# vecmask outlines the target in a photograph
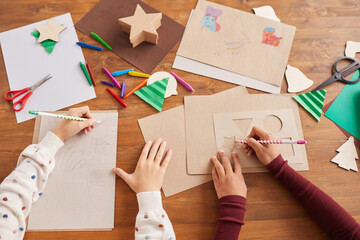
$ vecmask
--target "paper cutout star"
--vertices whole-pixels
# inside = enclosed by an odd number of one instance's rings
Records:
[[[160,27],[161,23],[162,13],[152,13],[148,14],[144,12],[144,11],[138,3],[134,15],[132,16],[118,19],[119,23],[122,27],[123,31],[130,34],[129,38],[133,48],[140,44],[141,42],[145,41],[150,42],[157,45],[158,38],[158,34],[156,30]]]
[[[62,31],[66,29],[66,26],[60,25],[57,24],[54,19],[50,19],[46,24],[41,26],[37,26],[36,29],[40,32],[40,36],[38,40],[38,42],[42,42],[49,39],[58,42],[59,40],[59,35]]]

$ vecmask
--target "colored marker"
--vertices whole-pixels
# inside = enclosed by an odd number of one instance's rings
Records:
[[[129,92],[124,96],[124,99],[128,97],[134,92],[140,89],[141,88],[147,83],[148,79],[146,79],[144,80]]]
[[[127,107],[126,103],[122,100],[114,93],[108,88],[107,87],[107,91],[120,103],[121,107],[122,105],[125,109]]]
[[[121,89],[121,85],[119,83],[111,74],[104,66],[103,69],[105,73],[106,73],[115,85],[116,86],[120,89]]]
[[[77,42],[75,43],[81,47],[84,47],[100,51],[104,50],[100,47],[99,47],[85,43],[81,42]]]
[[[305,140],[255,140],[258,142],[262,144],[307,144],[307,141]],[[241,143],[246,143],[246,140],[237,140],[234,142]]]
[[[115,87],[115,84],[109,82],[103,81],[100,82],[103,83],[103,84],[108,86]]]
[[[122,83],[121,92],[121,97],[124,98],[125,93],[125,89],[126,85],[124,80]]]
[[[82,70],[85,76],[88,81],[90,86],[92,86],[92,83],[88,73],[84,64],[80,61],[80,63],[79,63]]]
[[[54,117],[63,119],[79,121],[85,121],[89,119],[87,118],[82,118],[78,117],[70,116],[65,115],[57,114],[43,112],[31,110],[30,109],[29,113],[34,115],[38,115],[45,116]],[[97,120],[96,119],[96,123],[102,123],[101,121]]]
[[[132,76],[139,77],[149,78],[151,76],[148,74],[138,72],[130,71],[127,73]]]
[[[118,76],[123,75],[131,71],[134,71],[134,69],[126,69],[128,70],[124,70],[115,72],[112,73],[112,76]]]
[[[173,72],[170,72],[170,74],[174,76],[176,80],[180,82],[182,85],[190,91],[193,92],[195,91],[188,83],[183,80]]]
[[[94,86],[96,86],[96,82],[90,65],[88,62],[89,61],[86,61],[86,65],[91,79]]]
[[[103,40],[95,33],[93,32],[91,32],[92,37],[107,48],[107,49],[112,50],[112,48]]]

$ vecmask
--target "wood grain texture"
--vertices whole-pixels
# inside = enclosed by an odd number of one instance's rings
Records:
[[[360,5],[358,0],[281,0],[277,1],[255,0],[212,0],[215,2],[250,12],[253,7],[271,5],[282,22],[293,25],[297,27],[294,41],[288,63],[300,69],[306,76],[315,81],[314,86],[326,80],[331,74],[331,66],[338,57],[343,56],[346,40],[360,41],[360,17],[359,13]],[[248,189],[246,223],[240,235],[240,239],[328,239],[325,235],[287,191],[267,173],[244,174]],[[319,124],[304,109],[299,108],[305,139],[310,142],[306,145],[310,171],[300,173],[318,186],[336,200],[360,222],[360,196],[359,173],[351,172],[340,169],[330,161],[336,154],[335,150],[345,142],[346,138],[330,120],[323,116]],[[211,239],[215,230],[218,207],[218,203],[212,182],[163,200],[164,206],[173,224],[178,239]],[[136,120],[155,113],[157,111],[134,95],[125,100],[130,107],[123,109],[106,91],[104,86],[99,84],[95,87],[97,98],[75,106],[89,105],[93,110],[119,110],[117,161],[117,166],[129,172],[133,171],[143,145],[143,139]],[[22,0],[1,0],[0,5],[0,32],[15,28],[59,15],[70,11],[75,24],[96,4],[98,0],[36,0],[32,1]],[[26,233],[25,240],[65,239],[87,240],[96,239],[109,240],[134,238],[134,226],[137,207],[135,194],[121,179],[117,178],[116,187],[115,230],[108,232],[82,232]],[[0,182],[13,170],[22,150],[32,142],[34,120],[18,124],[10,105],[2,99],[0,105]],[[98,52],[83,48],[84,56],[90,63],[97,81],[108,80],[100,68],[104,66],[111,71],[131,68],[132,66],[109,51]],[[174,19],[185,26],[191,9],[195,7],[197,0],[144,0],[148,4]],[[196,95],[213,94],[235,86],[234,85],[200,76],[175,70],[175,72],[194,87]],[[183,97],[192,94],[179,84],[178,89],[179,95],[166,99],[163,110],[170,109],[183,103]],[[170,71],[179,43],[157,67],[156,71]],[[5,93],[9,89],[2,53],[0,53],[0,93]],[[343,87],[343,83],[335,83],[327,87],[326,104],[336,97]],[[131,89],[141,80],[123,75],[119,80],[126,80],[127,88]],[[97,44],[94,40],[78,32],[79,40],[91,44]],[[286,93],[287,86],[285,80],[282,85],[282,93]],[[250,94],[260,92],[249,89]]]

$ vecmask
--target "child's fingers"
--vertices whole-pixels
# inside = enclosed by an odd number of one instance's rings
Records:
[[[156,155],[155,159],[155,163],[159,165],[160,165],[160,163],[163,157],[164,153],[164,152],[166,148],[167,143],[164,141],[163,141],[160,146],[159,150]]]
[[[234,153],[233,151],[232,156],[234,160],[234,169],[235,173],[239,173],[242,174],[242,170],[239,157],[237,153],[235,151]]]
[[[215,166],[213,166],[212,171],[212,177],[213,181],[217,183],[219,179],[217,172],[215,168]]]
[[[166,153],[164,160],[160,163],[162,164],[160,165],[164,172],[166,171],[169,161],[170,162],[172,155],[172,149],[169,149]]]
[[[233,172],[232,167],[230,161],[226,155],[225,155],[224,151],[219,151],[219,154],[223,165],[225,170],[225,174],[229,174],[229,173]]]
[[[128,180],[129,174],[125,172],[125,171],[120,168],[113,168],[112,171],[121,178],[128,184]]]
[[[257,136],[262,140],[269,140],[271,139],[271,135],[269,133],[262,129],[256,126],[255,125],[252,129],[251,133],[250,133],[249,137],[254,138],[256,136]]]
[[[260,151],[261,150],[263,146],[257,141],[253,138],[249,138],[247,139],[246,140],[247,144],[256,152]]]
[[[147,159],[151,160],[153,161],[158,151],[159,147],[162,142],[162,139],[160,138],[156,140],[152,146],[150,150],[150,152]]]
[[[150,142],[149,140],[145,145],[140,155],[139,159],[138,164],[145,162],[145,161],[147,158],[150,148],[152,144],[151,140]]]
[[[225,171],[223,167],[220,163],[216,157],[217,156],[213,156],[211,159],[213,163],[217,173],[219,179],[224,177],[225,175]]]

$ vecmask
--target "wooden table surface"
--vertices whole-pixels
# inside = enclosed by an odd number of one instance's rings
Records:
[[[251,1],[237,0],[215,0],[220,3],[249,12],[254,7],[271,5],[282,22],[296,26],[296,33],[288,63],[302,70],[317,85],[330,77],[332,65],[337,58],[344,55],[345,42],[349,40],[360,41],[360,2],[356,0],[283,0],[274,1],[258,0]],[[310,218],[294,198],[276,181],[267,173],[244,174],[248,189],[246,223],[240,234],[241,239],[327,239],[321,230]],[[347,140],[341,132],[329,119],[323,116],[320,123],[299,107],[304,135],[309,142],[306,146],[310,171],[300,173],[318,186],[336,200],[360,222],[360,194],[359,173],[342,170],[329,161],[336,155],[335,150]],[[163,199],[164,206],[173,224],[178,239],[211,239],[215,230],[218,207],[218,202],[212,181],[200,186],[168,198]],[[88,105],[93,110],[119,110],[117,165],[127,171],[133,171],[144,142],[136,120],[156,113],[155,109],[134,96],[127,99],[128,108],[124,109],[107,93],[104,86],[99,84],[95,89],[98,98],[74,106]],[[78,22],[99,0],[32,0],[0,0],[0,32],[6,31],[65,13],[70,11],[74,22]],[[121,179],[117,178],[116,187],[115,230],[107,232],[60,232],[26,233],[25,240],[60,239],[89,240],[94,239],[114,240],[119,239],[133,239],[135,218],[138,210],[135,194],[131,190]],[[22,150],[32,142],[34,119],[20,124],[16,123],[15,115],[8,102],[0,99],[0,182],[14,169],[18,157]],[[130,68],[130,64],[109,51],[97,52],[84,48],[83,52],[86,59],[93,63],[93,71],[98,82],[106,78],[101,72],[101,67],[105,66],[111,71]],[[145,0],[148,4],[174,19],[185,26],[191,9],[195,7],[197,0]],[[194,87],[197,95],[212,94],[234,87],[235,85],[185,72],[174,70]],[[192,94],[179,84],[178,95],[165,100],[163,111],[183,104],[183,97]],[[178,43],[154,71],[172,71],[172,64],[179,45]],[[4,62],[1,55],[0,60],[0,93],[2,94],[9,89]],[[335,98],[344,86],[342,83],[335,83],[327,87],[325,104]],[[78,36],[81,41],[95,44],[94,40],[78,32]],[[287,85],[284,79],[281,92],[286,93]],[[251,94],[262,93],[256,90],[248,89]],[[131,88],[137,83],[127,82],[127,86]]]

